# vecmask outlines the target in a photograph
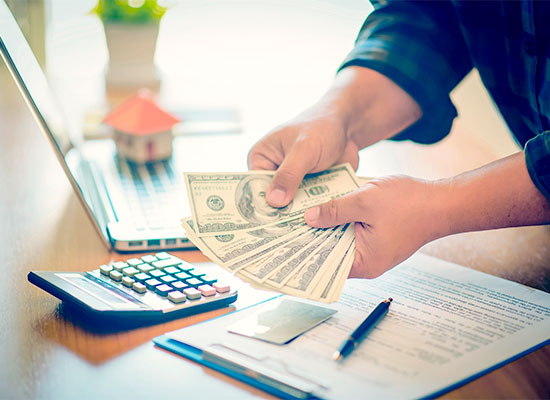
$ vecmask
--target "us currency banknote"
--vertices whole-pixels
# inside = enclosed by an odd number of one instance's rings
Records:
[[[191,218],[182,219],[182,225],[191,241],[215,262],[221,265],[227,265],[232,264],[259,253],[268,248],[274,249],[276,245],[285,240],[285,236],[290,235],[295,236],[300,232],[311,228],[301,219],[291,220],[269,228],[260,228],[255,230],[243,232],[238,232],[220,235],[200,237],[196,235],[194,224]]]
[[[300,217],[309,208],[350,192],[359,187],[354,171],[349,164],[343,164],[318,173],[307,175],[304,179],[291,203],[284,208],[276,208],[269,206],[266,200],[266,192],[275,173],[274,171],[251,171],[240,173],[185,173],[185,178],[194,226],[198,237],[217,235],[252,230],[262,227],[267,228]]]
[[[320,173],[306,176],[292,202],[286,207],[278,209],[269,206],[265,200],[265,194],[274,173],[267,171],[254,171],[242,173],[185,174],[193,216],[181,221],[190,240],[215,262],[255,287],[324,302],[336,301],[339,297],[353,263],[355,255],[354,223],[323,229],[308,227],[303,218],[303,213],[309,208],[350,192],[367,183],[371,178],[357,178],[349,165],[340,165]]]
[[[340,227],[331,235],[327,239],[324,244],[313,252],[304,262],[301,267],[287,282],[283,288],[284,292],[293,296],[306,297],[312,293],[322,276],[322,271],[329,269],[334,265],[330,262],[343,251],[338,248],[338,244],[350,226],[350,223]]]
[[[304,253],[308,254],[315,248],[321,245],[330,232],[330,230],[324,230],[312,228],[311,229],[298,235],[295,239],[273,251],[269,258],[265,259],[260,263],[256,263],[239,270],[239,275],[242,275],[259,283],[263,283],[267,279],[275,273],[290,260],[300,259]]]

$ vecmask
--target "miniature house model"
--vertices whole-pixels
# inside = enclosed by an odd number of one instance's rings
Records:
[[[148,92],[142,92],[118,106],[103,120],[114,129],[114,138],[119,156],[123,157],[135,162],[142,163],[165,159],[170,157],[172,153],[172,128],[179,120],[163,110],[157,105]]]

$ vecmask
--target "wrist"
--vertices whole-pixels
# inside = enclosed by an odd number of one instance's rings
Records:
[[[385,76],[371,69],[353,66],[344,69],[339,72],[332,86],[324,96],[323,100],[331,103],[333,107],[338,113],[343,122],[346,129],[347,139],[356,143],[360,149],[384,139],[391,138],[420,119],[422,115],[420,107],[412,97],[399,86]]]
[[[453,192],[452,181],[448,179],[442,179],[434,181],[428,181],[426,191],[426,214],[425,218],[427,223],[428,242],[453,234],[452,226],[451,205],[453,201]]]

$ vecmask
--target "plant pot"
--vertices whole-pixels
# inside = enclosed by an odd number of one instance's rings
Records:
[[[139,88],[146,87],[154,90],[160,86],[160,78],[154,62],[154,58],[159,28],[159,23],[132,24],[128,23],[114,23],[104,22],[104,28],[109,55],[108,69],[106,75],[106,81],[107,87],[124,88]]]

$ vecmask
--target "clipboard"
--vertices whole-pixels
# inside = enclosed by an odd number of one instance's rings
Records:
[[[330,398],[345,398],[368,395],[373,398],[431,398],[439,396],[541,347],[550,343],[550,294],[477,271],[422,255],[417,256],[382,276],[379,280],[349,280],[340,301],[334,306],[340,310],[332,319],[301,336],[289,345],[279,346],[229,333],[226,327],[251,313],[256,305],[155,338],[154,343],[158,346],[282,398],[289,399]],[[422,303],[395,295],[398,289],[417,295],[419,289],[414,285],[430,279],[441,286],[433,290],[425,290],[425,294],[435,296],[443,285],[447,285],[455,297],[457,288],[473,284],[478,292],[485,290],[487,294],[506,303],[512,298],[522,305],[510,317],[526,314],[538,315],[538,322],[525,322],[524,326],[516,332],[441,366],[433,365],[428,369],[420,361],[410,370],[421,370],[417,376],[396,378],[387,367],[388,376],[384,376],[383,366],[375,362],[371,366],[364,360],[385,346],[380,345],[381,338],[401,333],[403,327],[398,325],[403,318],[415,315],[410,305],[417,307]],[[346,333],[341,327],[353,328],[361,318],[350,318],[344,314],[348,296],[354,296],[350,304],[364,298],[374,306],[385,294],[394,296],[393,308],[354,352],[342,364],[334,363],[329,357]],[[420,346],[419,340],[429,334],[423,333],[415,338],[403,342],[402,354]],[[419,315],[425,314],[431,308],[426,305],[418,308]],[[317,350],[328,337],[329,342],[325,349]],[[384,361],[386,354],[380,352],[379,363]],[[389,354],[390,363],[400,359]],[[464,299],[459,297],[455,304],[465,304]],[[463,316],[458,312],[457,321],[464,322]],[[356,315],[364,316],[364,310],[359,308]],[[478,322],[473,321],[471,328],[476,330]],[[335,336],[333,332],[342,332],[342,338]],[[480,303],[487,309],[489,303]],[[330,349],[326,358],[323,353]],[[504,314],[494,313],[501,318]],[[367,296],[373,296],[371,303]],[[475,301],[470,295],[469,302]],[[387,293],[392,288],[395,292]]]
[[[246,368],[234,360],[221,357],[212,353],[186,344],[172,339],[165,335],[153,339],[155,344],[160,347],[184,357],[250,385],[281,398],[286,399],[305,399],[316,398],[314,389],[311,383],[305,382],[301,382],[297,379],[287,376],[283,378],[274,376],[272,372],[268,374]],[[239,352],[239,356],[246,356]]]

